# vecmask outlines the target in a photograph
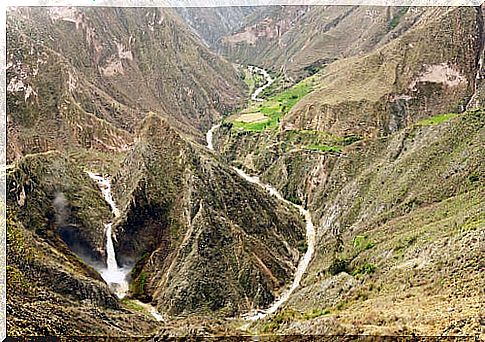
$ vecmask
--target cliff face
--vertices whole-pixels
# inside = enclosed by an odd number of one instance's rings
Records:
[[[270,197],[256,185],[249,184],[207,150],[184,140],[157,115],[150,115],[143,123],[133,150],[123,163],[114,183],[115,197],[119,199],[123,216],[116,224],[118,247],[122,258],[138,260],[133,276],[132,291],[142,299],[155,301],[159,309],[174,314],[186,314],[218,311],[222,315],[231,315],[253,308],[266,306],[273,300],[275,295],[291,278],[300,253],[304,248],[304,230],[301,217],[295,210]]]
[[[31,152],[40,152],[60,147],[79,146],[113,152],[126,151],[135,124],[151,110],[160,113],[183,133],[196,139],[202,139],[201,131],[205,130],[224,113],[231,110],[241,103],[244,85],[232,66],[207,49],[171,9],[61,8],[15,8],[8,11],[7,58],[7,81],[9,124],[9,159]]]

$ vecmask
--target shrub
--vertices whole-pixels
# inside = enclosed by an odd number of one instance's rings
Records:
[[[352,271],[352,275],[355,276],[367,274],[371,274],[375,272],[376,268],[376,266],[372,264],[368,263],[362,264],[364,265],[359,266]]]
[[[348,261],[345,259],[336,258],[332,263],[329,268],[328,271],[331,275],[336,275],[343,272],[348,272],[349,264],[348,266]]]
[[[373,241],[369,240],[367,236],[357,235],[354,239],[353,246],[354,244],[354,248],[355,248],[359,251],[367,250],[372,248],[376,245],[375,244]]]
[[[303,318],[309,320],[307,319],[312,319],[329,314],[330,312],[330,310],[326,309],[315,309],[309,312],[305,312],[303,315]]]
[[[302,201],[298,198],[295,196],[288,196],[287,200],[297,205],[302,205]]]

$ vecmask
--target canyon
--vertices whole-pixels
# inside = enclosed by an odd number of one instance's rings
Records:
[[[7,10],[7,294],[7,331],[10,336],[102,336],[159,339],[231,336],[243,340],[267,336],[291,340],[292,336],[345,335],[483,336],[484,154],[483,65],[485,38],[482,7],[286,6],[257,6],[253,7],[173,8],[15,7]]]

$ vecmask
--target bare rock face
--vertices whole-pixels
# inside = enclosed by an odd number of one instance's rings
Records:
[[[159,309],[174,314],[187,314],[217,311],[224,315],[231,315],[253,308],[266,306],[273,300],[276,294],[291,278],[297,262],[298,248],[304,245],[304,229],[301,218],[297,212],[271,197],[258,187],[240,178],[235,171],[224,165],[209,151],[186,141],[172,129],[157,115],[150,115],[141,125],[136,144],[124,162],[114,182],[115,197],[120,199],[121,219],[116,224],[118,247],[121,257],[138,261],[133,272],[132,292],[140,298],[155,301]]]

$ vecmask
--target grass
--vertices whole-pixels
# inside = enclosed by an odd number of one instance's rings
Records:
[[[336,153],[341,153],[346,145],[347,146],[362,139],[361,137],[355,135],[343,137],[328,132],[311,130],[288,130],[283,133],[281,137],[284,141],[289,143],[288,148],[293,148],[297,147],[312,151],[316,151]]]
[[[312,90],[312,79],[308,78],[301,82],[275,95],[271,96],[263,102],[253,102],[247,109],[240,113],[240,115],[262,113],[262,120],[258,122],[244,122],[237,119],[234,122],[233,129],[237,130],[254,131],[260,131],[277,128],[281,118],[290,111],[293,106]]]
[[[286,198],[286,199],[291,202],[297,205],[301,205],[303,204],[301,200],[298,198],[294,196],[291,195]]]
[[[145,308],[134,301],[127,298],[123,298],[121,301],[125,306],[133,310],[140,312],[144,312],[146,311]]]
[[[356,250],[361,251],[367,250],[373,248],[375,245],[376,244],[372,241],[368,239],[368,236],[357,235],[354,239],[353,245]]]
[[[342,147],[338,146],[319,145],[310,145],[305,147],[305,149],[312,150],[312,151],[331,152],[338,153],[342,152]]]
[[[329,309],[315,309],[302,313],[293,309],[288,308],[279,312],[275,315],[273,319],[263,325],[261,330],[265,333],[271,333],[276,331],[284,324],[298,320],[299,321],[303,321],[312,319],[326,315],[331,313]]]
[[[252,73],[247,69],[245,67],[244,72],[244,81],[248,87],[249,93],[250,94],[254,93],[255,88],[263,84],[264,84],[265,80],[264,80],[263,76],[257,73]]]
[[[459,115],[460,114],[452,113],[448,113],[446,114],[442,114],[438,115],[428,118],[420,120],[416,123],[416,125],[423,126],[428,126],[440,124],[449,120]]]
[[[358,276],[362,275],[371,274],[375,272],[376,268],[377,267],[373,264],[367,263],[364,264],[357,267],[352,271],[352,275],[354,276]]]
[[[330,314],[330,310],[328,309],[314,309],[314,310],[307,312],[306,311],[303,315],[303,319],[307,320],[312,319],[326,315]]]

